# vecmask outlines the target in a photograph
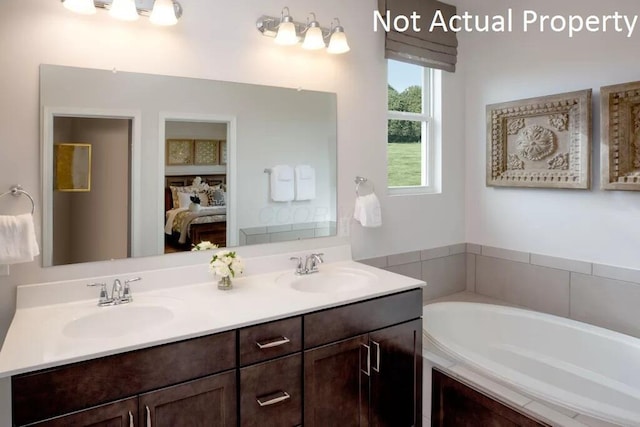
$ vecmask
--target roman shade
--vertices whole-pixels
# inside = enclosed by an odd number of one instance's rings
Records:
[[[440,69],[454,73],[457,60],[457,49],[458,43],[456,33],[450,30],[446,31],[440,26],[435,27],[433,33],[429,31],[434,16],[437,10],[440,10],[447,26],[451,17],[456,14],[456,7],[436,0],[378,0],[378,11],[384,18],[389,12],[391,24],[396,16],[403,15],[409,17],[415,12],[420,16],[418,23],[419,32],[413,30],[413,24],[404,32],[395,31],[392,24],[390,30],[386,33],[385,48],[385,58],[397,60],[427,67]]]

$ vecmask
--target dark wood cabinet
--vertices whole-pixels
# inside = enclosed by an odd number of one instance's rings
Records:
[[[305,351],[304,358],[304,418],[306,427],[321,427],[329,425],[409,427],[422,425],[421,391],[422,387],[422,346],[421,291],[417,290],[313,314],[313,321],[308,323],[305,315],[305,343],[325,342],[330,337],[342,337],[355,331],[366,332],[366,327],[394,325]]]
[[[418,319],[406,323],[370,333],[369,338],[371,356],[370,425],[395,427],[402,426],[419,426],[422,422],[421,416],[422,394],[422,320]]]
[[[246,367],[240,368],[240,427],[292,427],[302,424],[302,354],[299,352],[293,355],[288,356]]]
[[[499,402],[443,373],[437,369],[433,369],[432,376],[432,427],[469,427],[482,426],[505,427],[532,427],[547,426]]]
[[[341,426],[354,426],[367,425],[368,413],[368,378],[366,374],[368,335],[361,335],[356,337],[314,349],[305,351],[304,358],[304,425],[308,427]]]
[[[139,412],[138,420],[145,420],[136,424],[140,426],[168,427],[183,426],[235,427],[237,423],[236,398],[236,383],[235,370],[224,373],[139,395]]]
[[[422,289],[407,291],[231,331],[114,355],[19,375],[12,377],[13,426],[68,427],[129,427],[218,426],[222,427],[283,426],[342,426],[383,426],[406,427],[419,425],[421,418],[421,337]]]
[[[135,425],[135,419],[138,409],[138,398],[131,398],[91,408],[68,415],[59,417],[45,421],[32,424],[28,426],[41,427],[129,427]]]

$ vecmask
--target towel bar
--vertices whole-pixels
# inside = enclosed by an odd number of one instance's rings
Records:
[[[0,198],[5,196],[8,195],[16,196],[25,195],[30,200],[32,207],[31,214],[34,214],[35,210],[35,203],[33,198],[29,193],[22,189],[23,188],[19,185],[15,185],[17,186],[12,186],[9,191],[0,194]]]
[[[370,184],[371,191],[372,193],[376,191],[372,183],[368,181],[368,179],[364,177],[358,176],[356,176],[354,182],[355,180],[356,185],[355,190],[357,196],[360,196],[359,189],[360,191],[360,186],[366,183]]]

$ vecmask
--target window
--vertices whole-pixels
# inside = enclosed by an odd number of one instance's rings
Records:
[[[398,61],[388,60],[388,90],[387,155],[388,185],[390,194],[434,193],[439,191],[439,134],[434,116],[437,111],[434,101],[437,97],[435,80],[440,71]]]

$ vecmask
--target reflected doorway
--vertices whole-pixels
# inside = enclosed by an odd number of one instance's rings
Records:
[[[165,123],[164,132],[165,139],[164,208],[164,254],[192,250],[195,245],[206,241],[221,247],[227,247],[228,225],[228,196],[229,187],[227,157],[229,127],[228,122],[167,119]]]
[[[111,259],[122,259],[131,256],[131,219],[129,214],[131,173],[132,119],[64,116],[53,116],[53,182],[49,183],[53,188],[52,213],[52,254],[51,265],[62,265]]]

